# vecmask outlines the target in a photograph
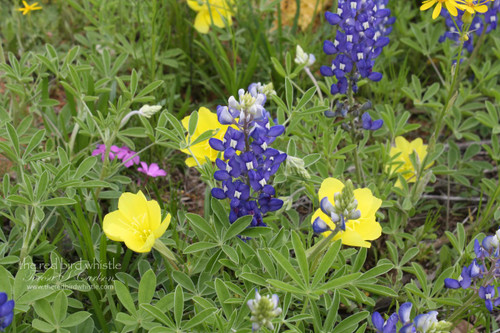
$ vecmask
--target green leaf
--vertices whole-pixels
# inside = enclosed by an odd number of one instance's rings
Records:
[[[239,218],[233,223],[232,223],[227,231],[224,236],[224,242],[238,235],[239,234],[249,226],[253,217],[252,215],[247,215]]]
[[[31,205],[32,203],[30,200],[24,197],[17,195],[11,195],[7,197],[7,201],[8,201],[15,204],[26,205]]]
[[[215,290],[217,295],[218,301],[219,301],[226,316],[228,318],[230,317],[233,311],[232,307],[230,304],[226,303],[226,300],[230,298],[229,290],[228,289],[226,285],[222,280],[217,278],[215,281]]]
[[[61,323],[61,327],[74,327],[79,325],[89,318],[92,315],[88,312],[84,311],[81,311],[71,314]]]
[[[141,304],[140,307],[150,314],[159,321],[165,325],[172,328],[176,326],[175,325],[169,317],[163,311],[152,305],[148,304]]]
[[[195,293],[196,289],[195,285],[194,284],[189,276],[183,272],[174,270],[172,273],[173,277],[174,280],[184,288],[194,293]]]
[[[305,291],[302,289],[285,282],[273,279],[268,279],[267,282],[277,288],[286,292],[288,292],[296,294],[305,294]]]
[[[50,324],[45,322],[38,319],[34,319],[32,322],[32,327],[38,331],[43,332],[54,332],[55,330],[54,326]]]
[[[342,287],[346,285],[352,284],[355,281],[363,274],[359,272],[355,273],[349,274],[342,276],[338,278],[332,279],[323,285],[318,287],[319,290],[324,291],[341,288]]]
[[[197,111],[193,111],[189,117],[188,132],[190,136],[193,136],[198,124],[198,113]]]
[[[217,236],[209,223],[202,217],[196,214],[188,213],[187,212],[186,217],[190,222],[193,226],[199,229],[204,232],[204,234],[216,241],[218,240]]]
[[[56,322],[57,323],[61,323],[66,316],[66,313],[68,305],[68,301],[67,297],[64,292],[65,291],[59,291],[54,301],[53,305],[53,309]]]
[[[45,299],[40,299],[35,303],[34,308],[35,311],[37,315],[49,323],[56,326],[57,322],[52,307],[49,302]]]
[[[190,245],[184,249],[183,253],[186,254],[193,253],[201,251],[204,251],[215,247],[219,245],[215,243],[205,242],[199,242]]]
[[[340,333],[345,333],[354,332],[361,321],[365,319],[369,316],[369,312],[365,311],[363,311],[350,316],[349,317],[345,319],[337,325],[335,327],[332,332],[333,333],[339,332]]]
[[[46,193],[48,189],[48,181],[49,183],[48,175],[47,171],[43,171],[41,175],[37,184],[36,189],[35,200],[40,200]]]
[[[368,284],[355,282],[355,286],[359,288],[367,291],[371,293],[388,297],[398,297],[398,293],[397,293],[391,288],[384,286],[376,284]]]
[[[10,123],[6,123],[7,134],[11,143],[13,147],[17,158],[21,157],[20,156],[20,153],[19,138],[16,130]]]
[[[31,137],[30,141],[23,154],[23,159],[26,159],[29,154],[36,148],[39,146],[45,135],[45,130],[39,130]]]
[[[160,80],[156,81],[155,81],[149,84],[137,94],[136,98],[147,96],[147,95],[155,90],[163,84],[164,82]]]
[[[302,242],[298,234],[294,231],[292,233],[292,243],[294,250],[299,266],[303,279],[306,284],[307,285],[310,279],[309,272],[309,266],[307,260],[306,253]]]
[[[316,87],[312,87],[305,92],[300,100],[297,104],[295,109],[298,110],[299,110],[307,104],[312,98],[316,92]]]
[[[174,301],[174,315],[177,326],[180,326],[182,318],[184,307],[184,295],[182,287],[178,285],[175,290]]]
[[[362,279],[366,279],[376,277],[380,275],[384,274],[392,269],[394,266],[393,264],[384,259],[384,264],[379,261],[377,265],[368,271],[363,274]]]
[[[207,321],[207,319],[216,313],[216,308],[211,307],[213,308],[208,308],[204,309],[191,318],[189,321],[182,325],[183,329],[188,330],[202,323],[203,322]]]
[[[55,198],[49,199],[44,201],[39,204],[41,206],[59,206],[72,205],[78,203],[73,199],[72,199],[64,197],[59,197],[61,198]]]
[[[286,77],[286,73],[283,67],[279,61],[274,57],[271,57],[271,60],[275,69],[278,73],[280,75],[283,77]]]
[[[417,277],[420,283],[420,285],[423,291],[427,294],[428,290],[428,284],[427,286],[428,279],[427,281],[427,276],[423,268],[418,263],[414,262],[413,261],[412,266],[414,270],[414,273]]]
[[[289,260],[290,259],[285,258],[282,254],[272,247],[270,250],[275,260],[287,273],[291,278],[303,288],[305,288],[304,282],[301,279],[295,268],[292,265]]]
[[[140,281],[138,295],[138,300],[139,304],[150,303],[153,298],[156,288],[156,276],[154,272],[150,269],[143,275]]]
[[[341,247],[341,240],[338,240],[331,244],[329,249],[323,257],[317,269],[315,270],[312,285],[314,287],[323,279],[328,271],[332,266],[336,258]]]
[[[115,290],[118,298],[123,306],[128,310],[128,312],[135,316],[137,312],[134,302],[130,293],[128,289],[124,284],[117,280],[115,280],[114,283]]]
[[[84,175],[88,174],[88,173],[93,167],[96,163],[98,159],[94,156],[90,156],[81,162],[73,176],[74,179],[82,179]]]
[[[413,247],[413,248],[408,249],[403,256],[400,262],[401,267],[402,266],[405,265],[408,261],[415,257],[420,251],[417,247]]]

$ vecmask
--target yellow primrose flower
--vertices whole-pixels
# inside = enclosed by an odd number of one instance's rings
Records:
[[[462,4],[462,10],[466,11],[471,14],[475,14],[475,12],[484,13],[488,11],[488,7],[486,4],[491,0],[455,0],[459,3]]]
[[[396,172],[401,173],[408,183],[415,182],[416,180],[415,170],[409,156],[414,152],[417,156],[418,161],[423,161],[427,155],[427,145],[423,145],[423,141],[420,137],[409,143],[402,135],[395,138],[395,147],[391,147],[390,156],[393,157],[398,154],[401,154],[392,160],[393,161],[390,167],[390,173]],[[398,179],[395,186],[401,188],[401,184]],[[424,168],[428,168],[434,163],[430,163]]]
[[[103,226],[104,232],[108,238],[114,241],[124,242],[127,247],[133,251],[139,253],[150,252],[157,239],[161,237],[165,232],[170,223],[171,217],[169,213],[161,223],[161,210],[157,201],[153,200],[148,201],[140,190],[137,194],[127,192],[122,194],[119,199],[118,206],[118,210],[109,213],[104,217]]]
[[[198,111],[198,124],[196,129],[191,138],[191,142],[197,139],[203,132],[210,130],[219,130],[213,137],[222,141],[229,125],[221,125],[218,120],[217,115],[213,113],[208,109],[202,106]],[[219,152],[211,148],[208,139],[189,147],[200,164],[206,163],[206,157],[213,162],[216,160]],[[188,157],[185,162],[190,167],[198,165],[193,157]],[[186,116],[182,121],[183,126],[187,131],[189,122],[190,116]],[[191,155],[191,154],[187,149],[183,149],[182,152]]]
[[[435,19],[440,15],[443,4],[444,4],[447,9],[452,16],[457,16],[458,14],[457,8],[459,9],[463,9],[462,6],[456,3],[457,0],[424,0],[422,5],[420,8],[421,11],[424,11],[430,8],[436,4],[437,4],[433,11],[432,18]]]
[[[382,204],[382,200],[374,196],[369,188],[354,189],[353,194],[354,198],[351,198],[355,206],[353,217],[345,222],[345,230],[339,230],[333,238],[332,241],[340,239],[344,245],[360,247],[372,247],[369,241],[374,240],[380,237],[382,229],[380,225],[376,220],[375,214]],[[345,186],[340,180],[333,178],[327,178],[322,183],[318,194],[320,202],[324,202],[326,197],[331,206],[334,210],[341,200],[335,198],[336,194],[341,196]],[[335,223],[332,219],[332,215],[325,214],[322,209],[318,209],[313,215],[312,220],[313,228],[314,222],[318,217],[327,224],[327,230],[322,233],[326,238],[337,228]]]
[[[43,8],[40,6],[38,6],[38,2],[36,2],[30,5],[25,1],[23,1],[23,2],[24,7],[17,10],[20,11],[25,15],[31,12],[31,11],[40,10]]]
[[[232,18],[233,10],[230,8],[233,4],[234,0],[187,0],[188,6],[192,9],[197,12],[194,24],[195,29],[199,32],[207,34],[212,24],[218,27],[223,28],[226,24],[230,26],[232,25]]]

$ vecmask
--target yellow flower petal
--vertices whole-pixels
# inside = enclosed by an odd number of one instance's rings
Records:
[[[363,239],[360,235],[360,234],[354,231],[348,230],[347,230],[333,238],[336,240],[335,238],[341,238],[344,245],[354,246],[359,247],[367,247],[367,248],[371,247],[371,244]]]
[[[103,221],[103,230],[107,237],[112,240],[117,241],[123,241],[126,234],[129,233],[133,233],[134,231],[133,227],[131,227],[131,221],[126,218],[119,210],[106,214]]]
[[[382,204],[382,200],[373,196],[371,190],[367,188],[363,188],[359,189],[354,189],[354,196],[358,203],[358,208],[361,212],[362,218],[369,217],[374,217],[376,213]]]
[[[338,192],[341,192],[344,187],[344,184],[339,180],[335,178],[326,178],[322,183],[319,191],[318,194],[319,201],[325,197],[328,197],[330,202],[334,205],[334,194]]]
[[[205,10],[198,13],[195,19],[194,26],[197,31],[201,33],[206,34],[209,32],[210,24],[210,19],[208,11]]]
[[[196,0],[187,0],[187,3],[190,8],[198,12],[202,10],[207,6],[205,5],[200,5],[198,1]]]
[[[148,214],[148,218],[149,216],[147,223],[149,225],[144,227],[148,229],[154,230],[160,227],[161,215],[161,209],[157,201],[153,200],[149,200],[151,201],[147,201]]]
[[[375,221],[375,218],[371,219],[360,219],[359,223],[360,224],[356,226],[355,230],[360,236],[363,240],[374,240],[380,237],[382,233],[382,228],[379,223]]]
[[[432,16],[433,19],[435,19],[439,16],[441,12],[442,6],[441,1],[440,3],[439,1],[434,9]]]
[[[455,6],[457,5],[449,1],[446,1],[445,4],[447,9],[452,16],[457,16],[458,14],[457,8]]]
[[[154,244],[155,240],[154,234],[152,233],[144,240],[139,237],[135,237],[131,235],[127,235],[127,236],[124,240],[126,246],[133,251],[139,253],[143,253],[150,252]]]
[[[480,5],[480,6],[475,7],[475,10],[480,13],[486,13],[488,10],[488,6],[484,5]]]
[[[170,223],[171,219],[171,215],[169,214],[168,213],[166,217],[163,221],[160,226],[156,229],[154,231],[155,238],[159,238],[164,234]]]
[[[128,219],[136,223],[141,224],[146,220],[148,214],[148,210],[147,201],[143,193],[140,191],[136,194],[127,192],[122,194],[119,199],[118,208],[121,213]]]
[[[428,1],[423,3],[421,7],[420,8],[421,11],[424,11],[432,7],[437,1],[438,0],[430,0]]]

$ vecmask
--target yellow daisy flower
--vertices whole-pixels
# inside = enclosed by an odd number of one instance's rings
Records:
[[[357,208],[360,212],[359,218],[349,219],[345,224],[345,230],[339,230],[337,234],[333,237],[332,241],[340,239],[344,245],[360,247],[372,247],[369,241],[377,239],[381,236],[382,229],[380,225],[376,220],[375,214],[382,204],[382,200],[376,198],[368,188],[354,189],[354,199],[357,200]],[[327,178],[322,183],[318,195],[320,201],[326,197],[331,204],[335,207],[335,193],[341,193],[345,186],[340,180],[333,178]],[[328,237],[336,227],[330,216],[326,215],[320,208],[313,214],[312,223],[319,217],[327,224],[330,230],[323,232],[324,237]]]
[[[463,5],[461,9],[468,12],[468,13],[473,14],[476,12],[480,13],[484,13],[488,11],[488,7],[486,4],[491,1],[489,0],[477,0],[479,1],[473,0],[455,0],[459,3]]]
[[[43,8],[40,6],[38,6],[38,2],[36,2],[30,5],[25,1],[23,1],[24,8],[19,8],[18,11],[20,11],[25,15],[29,14],[31,11],[40,10]]]
[[[171,217],[169,213],[161,223],[161,210],[157,201],[153,200],[148,201],[140,190],[137,194],[127,192],[122,194],[119,199],[118,206],[118,210],[109,213],[104,217],[103,226],[104,232],[108,238],[114,241],[124,242],[127,247],[133,251],[139,253],[150,252],[156,241],[159,238],[164,234],[170,223]]]
[[[214,25],[221,28],[225,27],[227,25],[232,26],[232,16],[233,12],[232,8],[234,0],[187,0],[187,3],[190,8],[197,12],[194,24],[195,29],[199,32],[204,34],[208,33],[211,25]]]
[[[462,10],[462,6],[456,2],[458,0],[425,0],[420,8],[421,11],[424,11],[430,8],[436,4],[437,4],[433,11],[432,18],[435,19],[440,15],[442,7],[443,7],[443,4],[452,16],[457,16],[458,14],[457,8]]]

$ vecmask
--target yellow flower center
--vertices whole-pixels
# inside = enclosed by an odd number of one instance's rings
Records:
[[[132,225],[134,229],[134,235],[137,235],[144,241],[148,239],[149,235],[151,235],[152,231],[150,228],[146,229],[144,228],[145,224],[144,221],[146,217],[146,214],[145,214],[141,216],[140,221],[136,218],[138,217],[133,217],[133,221]]]

